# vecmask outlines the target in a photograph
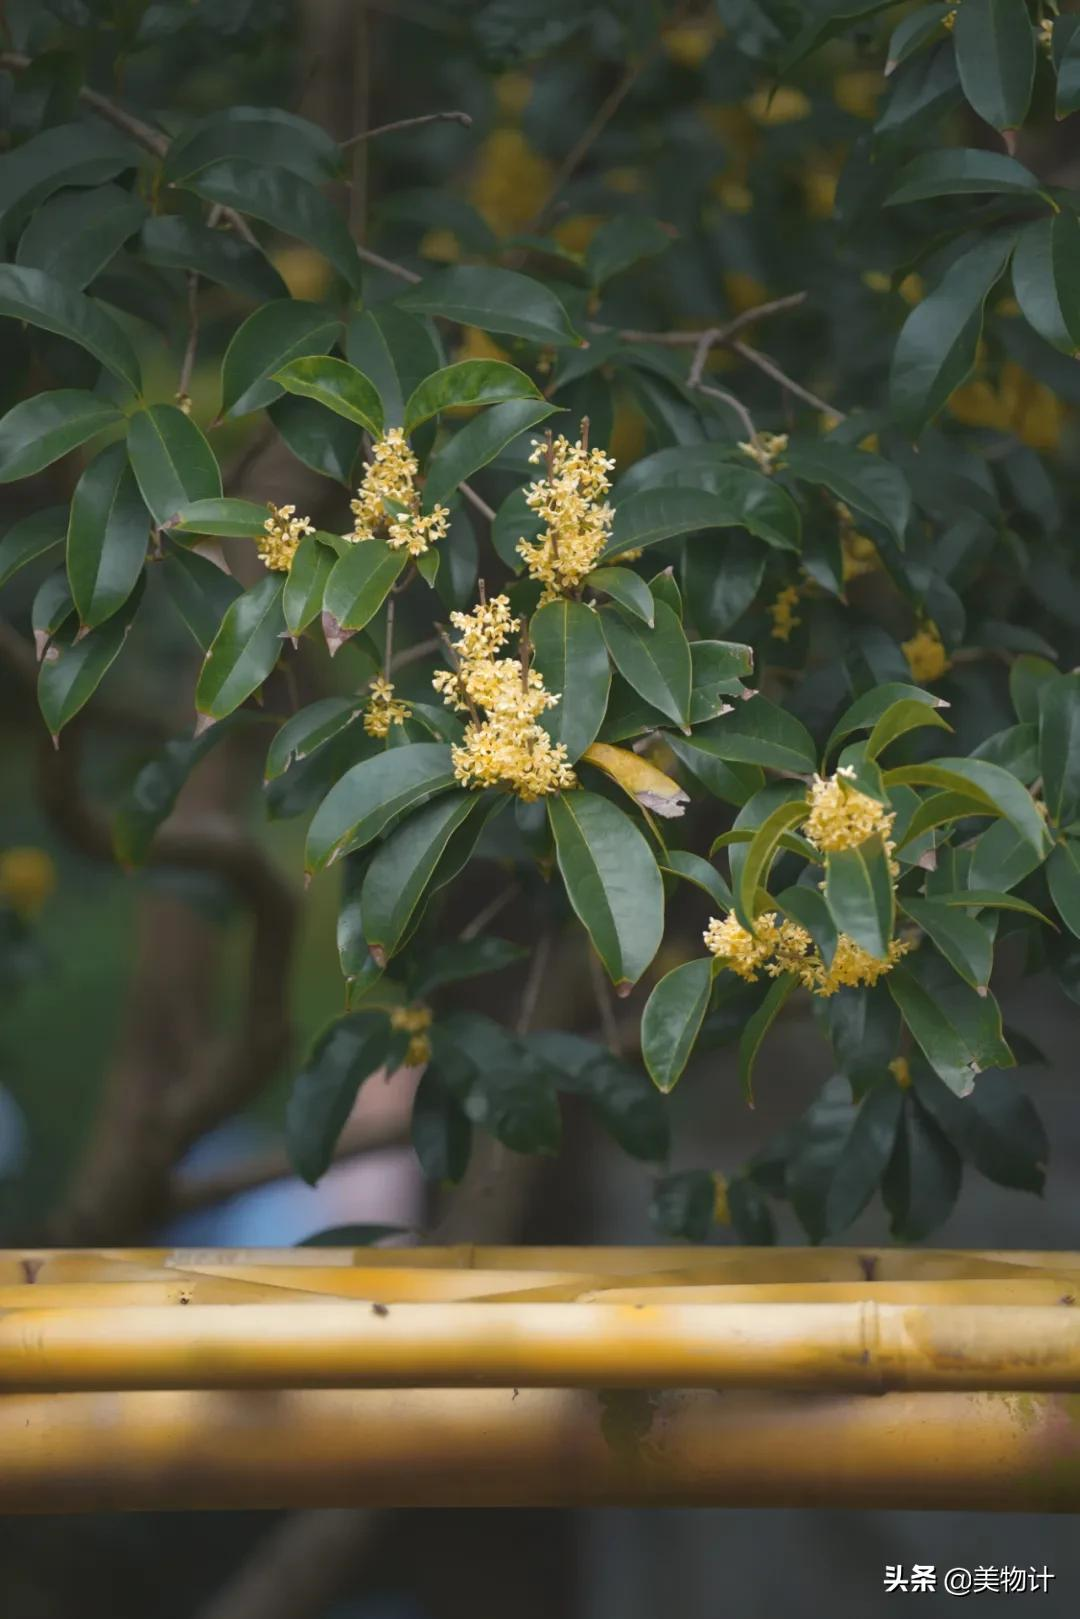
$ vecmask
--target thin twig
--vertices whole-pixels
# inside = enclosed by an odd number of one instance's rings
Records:
[[[730,343],[730,348],[741,357],[778,383],[784,390],[815,408],[841,421],[846,419],[846,414],[790,377],[768,356],[740,341],[736,340]]]
[[[486,904],[460,932],[459,937],[460,942],[467,942],[477,937],[498,914],[520,894],[520,884],[515,881]]]
[[[696,386],[697,391],[726,405],[737,414],[750,440],[756,440],[757,431],[748,410],[734,395],[725,390],[699,382]]]
[[[458,485],[460,492],[468,502],[490,522],[494,522],[496,515],[495,511],[466,481]]]
[[[629,328],[616,329],[595,322],[591,323],[591,329],[603,332],[615,330],[622,341],[634,344],[650,344],[667,347],[686,347],[697,348],[703,339],[708,339],[709,346],[725,346],[744,329],[759,320],[800,306],[807,299],[807,292],[803,290],[767,301],[743,311],[728,323],[703,329],[654,331]]]
[[[341,143],[341,149],[346,150],[357,144],[385,134],[443,121],[459,123],[465,127],[471,127],[473,119],[467,112],[456,110],[448,110],[392,121],[370,129],[362,130]]]
[[[359,258],[364,262],[369,264],[411,284],[417,284],[423,279],[421,275],[396,262],[385,257],[357,243],[355,249]]]
[[[188,334],[178,383],[177,400],[182,405],[186,402],[190,403],[190,390],[199,337],[198,272],[188,271],[187,279]]]
[[[533,1023],[553,942],[553,930],[549,929],[542,933],[534,948],[518,1014],[516,1031],[520,1036],[528,1033]]]
[[[440,638],[436,636],[424,640],[394,654],[391,665],[392,670],[396,671],[413,663],[422,660],[439,649],[442,644]]]
[[[621,1042],[618,1024],[603,967],[595,951],[590,947],[588,951],[589,971],[605,1043],[613,1054],[617,1056],[621,1054]]]
[[[394,597],[391,593],[387,601],[387,607],[385,633],[384,660],[383,671],[385,680],[389,682],[392,668],[393,645],[396,604]]]

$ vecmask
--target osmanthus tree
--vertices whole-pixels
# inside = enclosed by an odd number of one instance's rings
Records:
[[[502,229],[445,184],[389,186],[361,245],[338,202],[347,156],[320,126],[270,105],[149,121],[83,84],[65,51],[81,26],[72,6],[34,9],[4,60],[28,121],[0,166],[0,314],[26,328],[23,395],[0,421],[0,477],[11,483],[80,452],[71,503],[32,511],[0,543],[1,578],[48,558],[31,610],[42,718],[59,747],[150,603],[170,602],[203,656],[190,696],[195,723],[143,765],[114,820],[116,855],[129,867],[144,860],[189,771],[246,712],[273,722],[264,771],[270,816],[307,816],[306,872],[339,871],[343,1008],[301,1064],[287,1113],[292,1159],[309,1181],[324,1173],[362,1081],[383,1065],[423,1064],[412,1134],[426,1176],[460,1181],[476,1129],[525,1154],[558,1149],[561,1092],[587,1098],[621,1148],[656,1167],[653,1213],[662,1231],[700,1238],[723,1211],[745,1241],[771,1240],[773,1200],[790,1200],[812,1240],[842,1232],[880,1187],[897,1237],[925,1237],[952,1208],[965,1164],[1008,1186],[1039,1190],[1047,1143],[1034,1109],[1001,1071],[1038,1053],[1004,1029],[990,976],[1048,971],[1080,1001],[1080,677],[1071,671],[1080,611],[1071,529],[1076,489],[1017,396],[1060,421],[1080,395],[1080,195],[1056,183],[1080,90],[1080,19],[1025,0],[906,5],[729,0],[666,20],[649,5],[508,4],[448,7],[475,75],[507,69],[544,173],[530,228]],[[668,1094],[696,1054],[732,1044],[707,1081],[752,1086],[756,1057],[791,996],[807,997],[836,1074],[799,1124],[748,1163],[666,1174]],[[297,506],[236,497],[214,448],[237,420],[264,416],[296,460],[332,482],[320,527]],[[530,1006],[548,951],[580,927],[640,1035],[601,997],[609,1040],[531,1026]],[[503,1021],[454,1009],[453,985],[520,961],[498,922],[511,897],[535,939],[522,1014]],[[226,331],[217,413],[190,404],[205,299]],[[297,239],[329,266],[317,297],[292,297],[268,254],[282,237]],[[289,666],[315,643],[336,655],[323,695],[289,712]],[[480,862],[490,901],[462,938],[446,931],[446,896]],[[123,10],[133,55],[182,6]],[[572,131],[583,58],[608,90]],[[244,589],[225,563],[245,540],[264,566]],[[182,375],[160,365],[153,326],[178,334]]]

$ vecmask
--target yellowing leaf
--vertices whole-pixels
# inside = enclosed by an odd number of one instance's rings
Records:
[[[602,743],[593,743],[581,757],[604,772],[642,807],[663,817],[674,818],[684,815],[688,795],[678,784],[655,766],[631,751]]]

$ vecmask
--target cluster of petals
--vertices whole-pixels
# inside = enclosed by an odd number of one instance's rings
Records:
[[[301,540],[304,536],[313,532],[313,526],[307,517],[295,517],[296,505],[275,506],[271,503],[269,507],[269,515],[264,524],[264,534],[256,540],[258,555],[269,570],[286,572],[290,569]]]
[[[367,702],[363,717],[363,728],[368,735],[377,738],[386,738],[392,726],[404,724],[411,716],[412,710],[406,702],[394,696],[394,684],[380,675],[369,683],[370,696]]]
[[[437,504],[429,514],[421,511],[421,496],[415,484],[419,465],[401,429],[394,426],[376,443],[351,507],[355,520],[352,532],[346,537],[355,542],[381,538],[394,550],[404,549],[414,558],[425,554],[433,544],[445,536],[449,521],[449,509]]]
[[[724,919],[712,918],[703,938],[707,948],[731,970],[749,983],[757,980],[761,971],[772,977],[792,973],[804,987],[817,996],[829,997],[843,987],[869,987],[878,982],[911,947],[909,942],[898,939],[891,940],[887,957],[875,957],[846,934],[840,934],[831,962],[827,966],[806,929],[771,912],[756,918],[753,933],[743,927],[733,914]]]
[[[887,841],[895,818],[881,803],[851,785],[850,780],[854,773],[850,767],[840,767],[832,777],[824,778],[815,774],[810,788],[810,813],[802,829],[809,840],[822,852],[839,852],[857,847],[877,833]]]
[[[525,495],[527,505],[546,525],[535,541],[520,540],[517,547],[531,577],[543,585],[542,603],[574,593],[597,564],[609,540],[614,513],[603,498],[611,487],[608,474],[616,464],[599,449],[587,449],[580,439],[573,444],[561,435],[552,442],[535,440],[530,463],[547,462],[546,475],[527,487]]]

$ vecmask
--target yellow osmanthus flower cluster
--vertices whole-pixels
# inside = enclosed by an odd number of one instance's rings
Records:
[[[392,549],[406,549],[411,557],[419,557],[446,534],[449,521],[449,509],[438,505],[428,514],[421,513],[421,497],[415,486],[418,464],[401,428],[393,427],[374,444],[371,461],[366,468],[355,499],[350,503],[355,520],[353,530],[346,538],[356,542],[383,538]]]
[[[302,538],[315,531],[308,517],[295,517],[295,504],[277,507],[269,503],[270,514],[264,524],[264,535],[257,538],[256,543],[260,558],[269,570],[288,572],[291,566]]]
[[[854,517],[849,507],[841,501],[836,501],[842,559],[842,580],[845,584],[853,578],[881,569],[881,557],[873,540],[858,531]]]
[[[733,914],[722,920],[712,917],[703,937],[708,950],[748,983],[756,981],[761,970],[773,978],[791,972],[805,988],[819,997],[829,997],[843,987],[873,986],[912,946],[906,941],[892,940],[887,958],[875,958],[846,934],[840,934],[832,961],[827,967],[807,931],[795,922],[780,920],[772,911],[757,918],[753,934],[742,926]]]
[[[546,475],[526,488],[525,499],[529,506],[547,525],[535,541],[520,540],[517,547],[531,577],[544,585],[541,604],[574,592],[597,563],[609,539],[614,513],[603,497],[611,487],[608,474],[616,464],[599,449],[588,449],[583,438],[572,444],[562,434],[552,442],[535,439],[530,464],[546,463]]]
[[[781,589],[776,598],[766,609],[773,621],[771,632],[772,638],[785,642],[789,641],[793,630],[801,624],[802,620],[795,611],[800,595],[799,586],[790,585]]]
[[[906,658],[914,680],[923,685],[933,683],[946,673],[951,665],[936,625],[927,619],[911,638],[901,643],[901,648]]]
[[[751,441],[739,442],[738,447],[741,452],[755,462],[761,472],[769,476],[774,471],[779,459],[788,446],[788,436],[784,434],[758,433]]]
[[[895,816],[879,802],[850,785],[850,777],[855,773],[848,767],[840,767],[832,777],[824,778],[815,774],[810,789],[810,812],[802,828],[807,838],[822,852],[839,852],[857,847],[875,834],[881,834],[887,847]]]
[[[432,1023],[432,1012],[427,1006],[416,1006],[394,1007],[390,1013],[391,1029],[407,1032],[410,1036],[404,1059],[405,1067],[419,1067],[431,1058],[431,1044],[427,1031]]]
[[[395,697],[393,683],[380,676],[369,682],[370,695],[363,717],[363,728],[368,735],[377,738],[386,738],[392,726],[402,724],[411,717],[412,711],[406,702]]]
[[[460,636],[452,645],[456,668],[436,672],[432,683],[450,708],[470,714],[463,741],[451,750],[456,779],[465,787],[505,787],[526,802],[576,785],[576,779],[563,743],[553,743],[547,731],[538,723],[540,715],[559,701],[558,695],[547,691],[539,671],[524,667],[521,658],[496,656],[509,638],[519,630],[521,621],[512,617],[507,596],[480,603],[471,613],[454,612],[450,619]]]
[[[888,1063],[888,1068],[900,1089],[909,1089],[912,1084],[912,1077],[908,1060],[902,1056],[898,1056]]]
[[[25,921],[36,916],[56,887],[57,875],[53,860],[44,849],[31,845],[9,847],[0,853],[0,905],[6,905]]]

